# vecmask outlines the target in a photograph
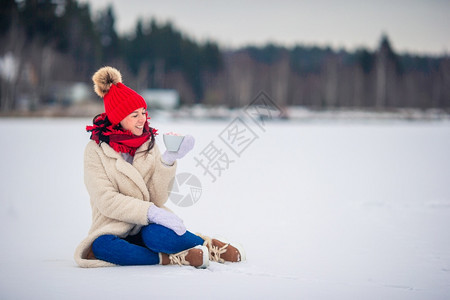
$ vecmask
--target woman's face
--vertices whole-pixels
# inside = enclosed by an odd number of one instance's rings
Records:
[[[142,107],[136,110],[123,119],[120,123],[120,124],[124,130],[128,130],[130,131],[135,135],[139,136],[143,134],[144,126],[144,125],[147,120],[146,109]]]

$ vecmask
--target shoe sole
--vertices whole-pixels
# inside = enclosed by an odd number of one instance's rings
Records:
[[[199,266],[195,268],[203,269],[207,268],[209,265],[209,252],[207,247],[202,245],[199,245],[194,247],[194,248],[199,249],[201,249],[203,254],[203,264],[200,266]]]

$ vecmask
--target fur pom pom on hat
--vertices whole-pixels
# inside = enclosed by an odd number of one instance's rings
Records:
[[[119,124],[124,118],[137,109],[142,107],[147,108],[147,105],[143,97],[130,88],[126,86],[122,83],[122,78],[121,74],[117,69],[110,67],[104,67],[100,69],[93,75],[92,79],[94,83],[94,89],[97,95],[103,98],[106,116],[107,115],[112,124]]]

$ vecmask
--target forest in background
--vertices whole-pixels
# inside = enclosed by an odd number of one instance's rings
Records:
[[[55,102],[52,92],[55,85],[82,83],[91,84],[91,76],[100,67],[106,65],[114,66],[122,72],[125,84],[139,91],[148,88],[177,89],[182,105],[201,104],[212,106],[241,107],[246,105],[261,91],[266,92],[280,107],[299,106],[317,109],[342,108],[355,108],[385,110],[400,108],[437,108],[446,110],[450,109],[450,59],[448,55],[434,56],[395,53],[387,34],[381,37],[378,48],[374,50],[360,49],[354,51],[334,50],[330,48],[298,45],[290,48],[273,44],[258,47],[250,46],[238,49],[221,49],[215,41],[200,42],[191,38],[169,22],[159,23],[153,19],[137,21],[134,32],[120,36],[115,29],[115,15],[111,6],[94,16],[88,4],[82,4],[74,0],[53,1],[49,0],[0,0],[0,112],[10,112],[16,110],[25,103],[28,110],[37,110]]]

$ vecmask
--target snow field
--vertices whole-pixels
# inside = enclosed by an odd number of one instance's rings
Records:
[[[264,131],[251,127],[258,136],[238,157],[217,137],[231,122],[216,121],[172,120],[155,117],[150,124],[159,129],[158,144],[163,151],[162,133],[171,131],[193,135],[196,139],[195,149],[179,162],[178,173],[189,172],[198,177],[202,184],[202,195],[198,202],[187,208],[178,207],[169,201],[169,207],[183,219],[189,230],[209,235],[218,234],[241,243],[247,251],[247,261],[239,264],[212,264],[205,270],[174,266],[152,266],[88,269],[77,268],[72,258],[75,247],[88,231],[90,223],[89,199],[83,183],[83,152],[89,136],[83,129],[91,119],[0,119],[0,129],[3,133],[0,160],[0,237],[0,299],[121,299],[125,296],[158,299],[163,298],[174,299],[207,296],[222,299],[447,299],[450,295],[450,238],[447,232],[450,222],[450,126],[450,122],[362,121],[344,121],[276,122],[267,124]],[[212,141],[234,161],[214,182],[198,167],[194,158]]]

